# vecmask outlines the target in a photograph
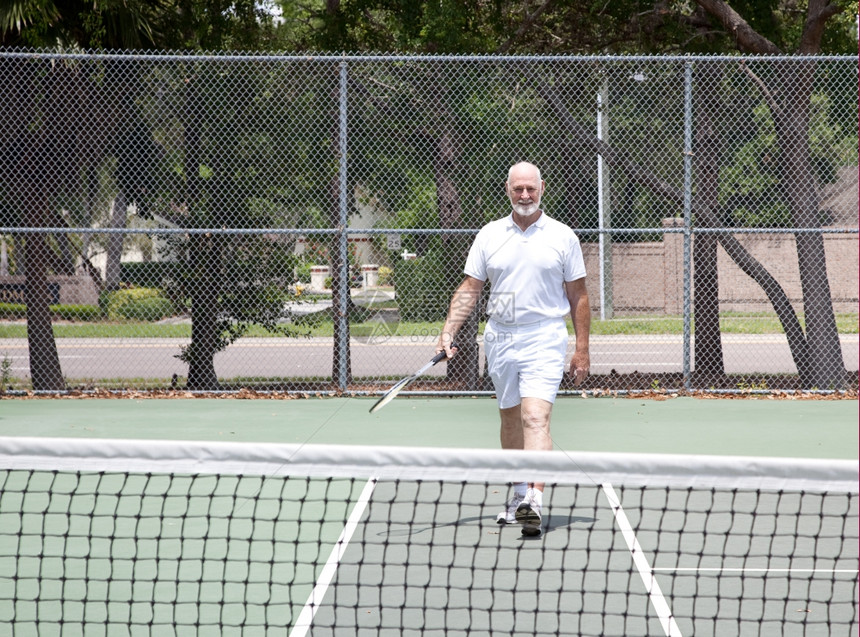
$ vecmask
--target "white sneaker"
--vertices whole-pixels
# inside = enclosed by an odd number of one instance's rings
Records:
[[[541,513],[541,506],[535,499],[531,489],[526,497],[521,502],[515,510],[515,520],[522,525],[522,534],[529,536],[540,535],[542,522]]]
[[[497,524],[514,524],[518,522],[516,515],[518,508],[524,501],[525,497],[515,493],[507,503],[506,509],[498,514],[497,519]]]

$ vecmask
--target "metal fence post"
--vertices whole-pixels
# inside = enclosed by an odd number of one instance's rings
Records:
[[[599,254],[600,320],[613,319],[613,293],[612,244],[613,235],[605,232],[606,227],[612,228],[612,202],[609,171],[607,163],[602,154],[598,153],[597,162],[598,197],[598,246]],[[597,95],[597,139],[609,143],[608,134],[609,130],[608,119],[610,96],[608,76],[604,76],[600,90]]]
[[[339,246],[341,266],[338,305],[340,314],[343,318],[339,323],[339,370],[338,387],[345,392],[348,385],[348,356],[349,352],[348,331],[348,311],[350,288],[347,227],[348,223],[347,176],[347,138],[348,134],[347,123],[347,91],[348,69],[347,62],[343,60],[340,64],[339,104]]]
[[[685,64],[684,85],[684,171],[683,202],[684,226],[683,261],[683,360],[682,365],[684,388],[689,391],[691,387],[691,284],[692,273],[691,244],[692,240],[691,229],[692,147],[692,62],[688,60]]]

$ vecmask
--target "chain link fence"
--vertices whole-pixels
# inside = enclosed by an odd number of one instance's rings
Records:
[[[561,57],[110,54],[0,51],[2,138],[0,193],[0,373],[5,390],[151,389],[379,392],[430,358],[473,236],[484,223],[510,213],[503,186],[509,166],[522,159],[538,164],[547,183],[543,210],[575,229],[583,244],[592,309],[591,372],[584,390],[699,390],[714,391],[832,390],[857,388],[858,352],[858,63],[856,57]],[[479,307],[460,335],[461,354],[413,387],[422,393],[490,392],[481,343],[485,316]]]

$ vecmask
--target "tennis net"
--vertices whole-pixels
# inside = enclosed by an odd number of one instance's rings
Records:
[[[856,635],[858,630],[858,479],[857,462],[646,455],[239,443],[17,438],[0,438],[0,620],[9,635],[154,635],[158,636],[301,635]],[[546,480],[542,536],[524,537],[516,525],[498,526],[495,519],[508,497],[509,481]]]

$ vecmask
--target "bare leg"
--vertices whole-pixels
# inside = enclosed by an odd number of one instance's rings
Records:
[[[500,410],[501,430],[500,434],[501,446],[504,449],[520,450],[524,448],[523,443],[523,428],[521,416],[521,404],[513,407]]]
[[[524,397],[520,405],[510,408],[500,409],[501,429],[500,437],[502,449],[552,450],[552,440],[550,434],[550,423],[552,407],[552,403],[538,398]],[[535,483],[528,485],[540,491],[544,491],[544,483]]]

